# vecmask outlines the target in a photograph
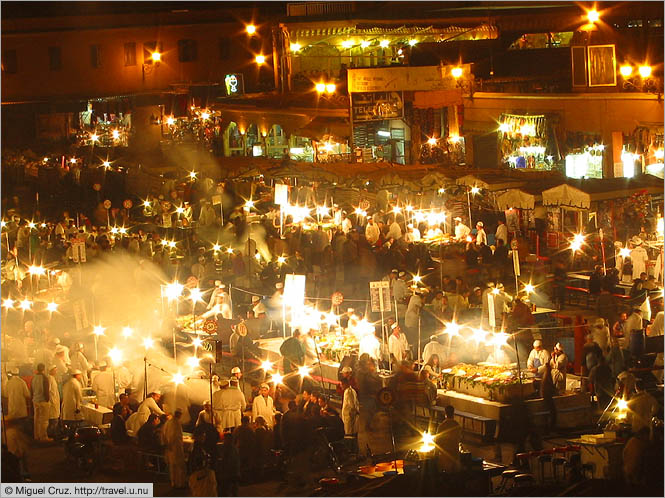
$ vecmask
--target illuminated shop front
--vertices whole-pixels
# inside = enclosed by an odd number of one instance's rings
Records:
[[[499,145],[501,162],[511,168],[539,170],[551,170],[555,165],[555,158],[558,157],[558,152],[550,139],[553,133],[551,129],[550,118],[544,115],[531,115],[501,114],[499,121]]]
[[[568,178],[603,178],[603,154],[606,147],[602,144],[595,144],[591,146],[586,146],[581,150],[577,150],[566,155],[565,164],[565,173]]]

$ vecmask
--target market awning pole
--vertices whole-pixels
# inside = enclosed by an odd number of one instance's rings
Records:
[[[470,190],[468,186],[467,187],[466,191],[467,195],[468,210],[469,222],[469,228],[473,227],[472,226],[471,208],[470,201]]]
[[[418,319],[418,351],[417,358],[419,364],[421,360],[421,317],[419,314]]]
[[[599,236],[600,240],[601,250],[603,265],[603,274],[606,275],[606,262],[604,244],[604,236],[602,228],[600,228],[599,231]]]

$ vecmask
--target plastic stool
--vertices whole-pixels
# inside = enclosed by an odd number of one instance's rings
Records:
[[[541,484],[545,482],[546,478],[545,477],[545,464],[549,462],[551,466],[552,460],[552,454],[542,454],[538,457],[540,476],[539,474]]]
[[[517,474],[514,479],[516,487],[520,487],[531,486],[535,484],[535,479],[533,475],[531,474]]]
[[[558,469],[561,468],[562,472],[562,480],[565,480],[566,474],[566,466],[568,462],[566,458],[558,456],[552,459],[552,463],[553,477],[556,482],[559,482],[558,473]]]
[[[498,492],[502,492],[506,491],[507,485],[512,482],[513,487],[514,485],[514,480],[516,476],[521,474],[520,470],[515,470],[509,469],[511,470],[506,470],[502,472],[501,476],[502,480],[497,489]]]

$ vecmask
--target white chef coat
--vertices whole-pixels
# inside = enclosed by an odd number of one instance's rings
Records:
[[[442,363],[445,358],[445,347],[437,341],[433,340],[426,344],[423,350],[423,354],[422,359],[427,363],[432,355],[435,354],[438,356],[440,362]]]
[[[264,397],[261,395],[255,397],[252,403],[252,418],[254,423],[259,416],[263,417],[268,427],[272,428],[274,424],[274,415],[275,411],[272,397],[268,396]]]
[[[308,365],[318,361],[318,356],[316,350],[316,345],[313,337],[308,334],[302,335],[302,343],[305,349],[305,364]]]
[[[400,239],[402,237],[402,233],[401,229],[400,224],[395,221],[390,225],[389,230],[387,237],[388,239],[392,238],[396,241]]]
[[[28,416],[27,402],[30,398],[30,393],[26,383],[23,379],[16,375],[13,375],[7,382],[6,389],[6,393],[2,393],[8,398],[8,410],[7,419],[14,419],[23,418]]]
[[[216,414],[219,414],[220,424],[220,429],[234,428],[241,425],[242,412],[246,409],[246,400],[244,395],[241,390],[235,387],[228,387],[213,393],[213,407]]]
[[[405,316],[405,325],[410,328],[414,328],[418,327],[419,316],[420,310],[423,304],[421,296],[414,294],[410,299],[408,305]]]
[[[536,349],[532,349],[529,355],[527,362],[527,368],[535,368],[536,359],[539,360],[539,364],[537,368],[537,376],[542,376],[545,371],[547,363],[550,361],[550,353],[543,348],[539,351],[534,350]]]
[[[486,246],[488,243],[487,237],[486,233],[483,228],[482,228],[477,231],[476,238],[476,244],[480,246],[483,242]]]
[[[503,240],[504,245],[507,245],[508,241],[508,229],[506,225],[504,224],[499,224],[497,227],[495,235],[495,239],[499,240]]]
[[[350,219],[349,218],[345,218],[341,223],[341,227],[344,234],[348,234],[351,231],[352,227],[352,223]]]
[[[152,396],[145,399],[140,405],[137,411],[138,419],[137,424],[138,428],[142,427],[144,423],[148,420],[150,414],[164,415],[164,413],[159,407],[156,402]]]
[[[375,245],[379,239],[380,233],[379,227],[374,223],[372,224],[368,224],[365,229],[365,235],[366,239],[371,246]]]
[[[646,265],[648,261],[648,255],[646,250],[643,246],[639,246],[634,248],[630,252],[630,256],[632,264],[633,269],[632,274],[632,278],[635,279],[639,278],[639,277],[642,272],[646,272]]]
[[[83,395],[82,394],[82,387],[79,381],[75,377],[71,377],[63,386],[62,407],[62,411],[61,415],[63,420],[83,420],[83,415],[81,409]]]
[[[344,424],[344,430],[346,435],[351,435],[358,434],[359,430],[359,403],[356,391],[350,385],[344,392],[342,406],[342,420]]]
[[[405,334],[401,333],[397,336],[392,332],[388,340],[388,347],[389,353],[393,355],[396,361],[401,361],[406,358],[406,353],[409,347],[407,339]]]
[[[470,228],[460,222],[460,223],[455,226],[455,239],[459,240],[464,241],[466,238],[470,233]]]
[[[115,403],[115,392],[113,376],[112,372],[106,371],[102,371],[96,375],[92,383],[92,388],[95,392],[97,396],[97,401],[99,405],[104,406],[111,409]]]
[[[72,370],[78,369],[82,371],[82,377],[83,385],[86,386],[88,385],[88,376],[87,372],[92,369],[92,365],[88,362],[85,356],[81,351],[76,351],[71,356],[71,366]]]
[[[49,385],[49,419],[56,419],[60,417],[60,394],[58,390],[58,385],[56,377],[52,375],[48,375]]]

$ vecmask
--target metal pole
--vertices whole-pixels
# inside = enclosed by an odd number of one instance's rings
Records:
[[[143,400],[145,400],[147,396],[148,381],[147,380],[147,357],[144,356],[144,387]]]
[[[420,364],[421,358],[421,317],[419,314],[418,321],[418,352],[417,359]]]
[[[467,187],[466,191],[467,195],[468,209],[469,223],[469,227],[471,230],[472,224],[471,208],[470,201],[470,189]]]
[[[214,426],[214,412],[212,404],[213,400],[212,376],[212,360],[209,364],[209,391],[210,395],[211,413],[211,422]]]

